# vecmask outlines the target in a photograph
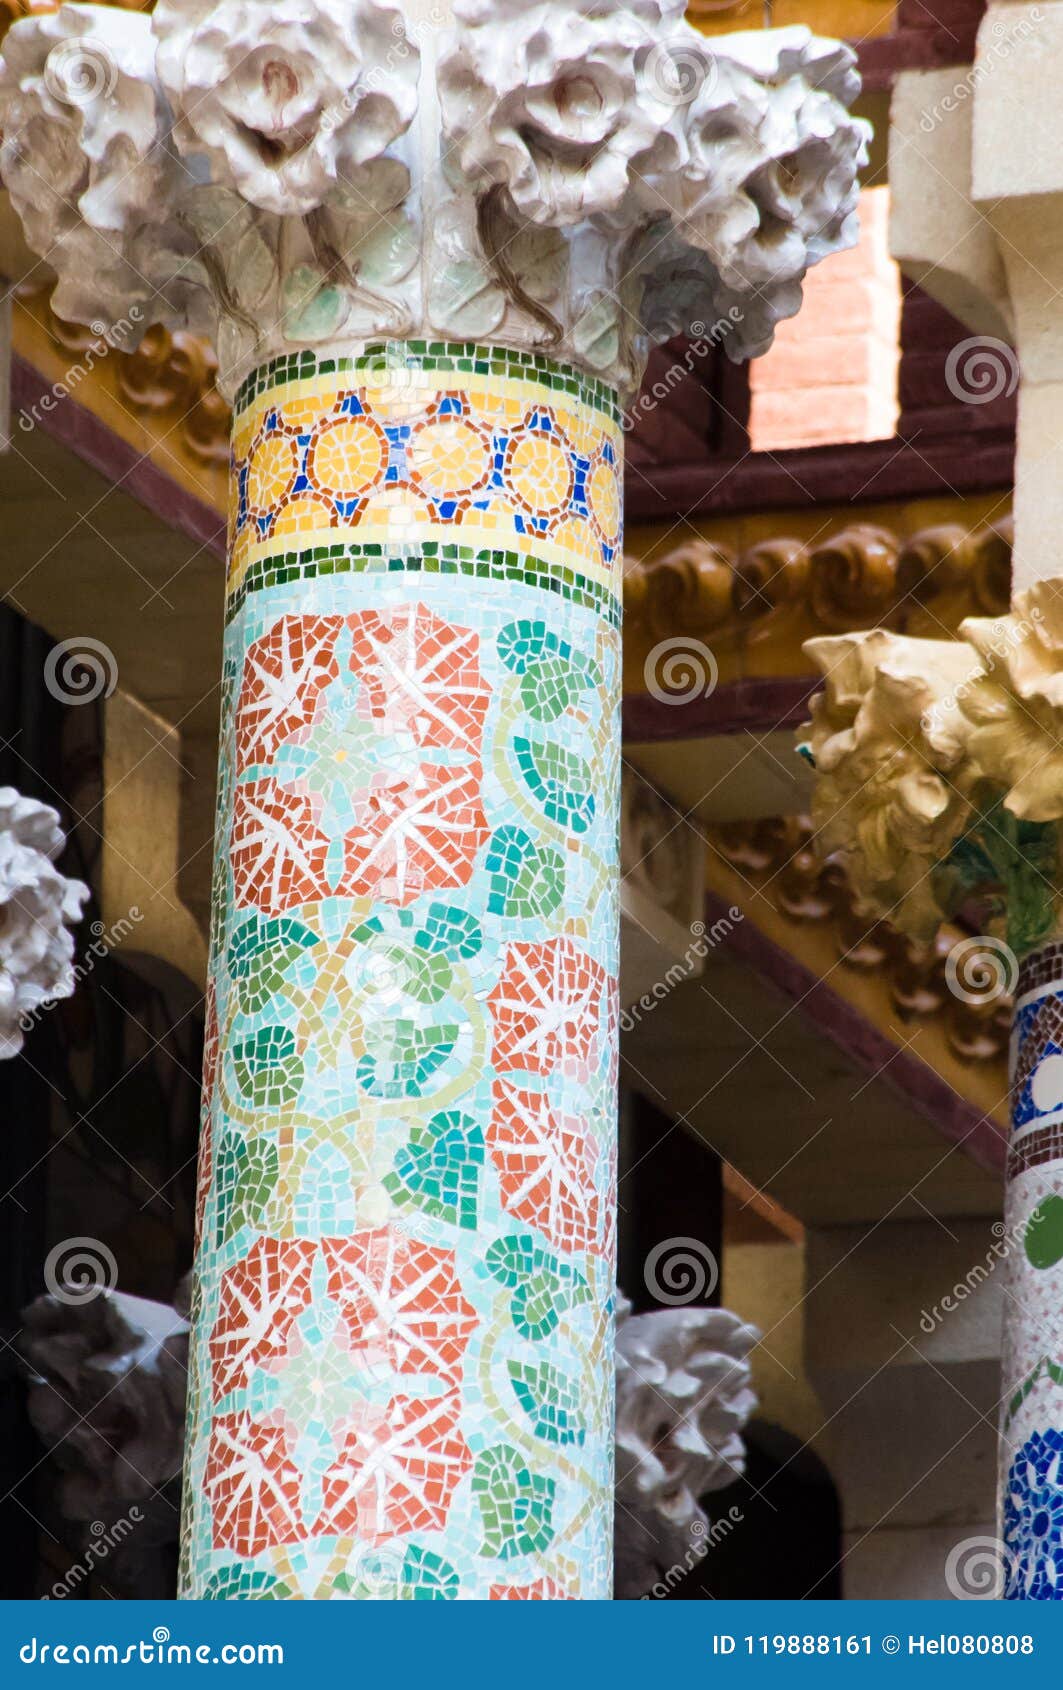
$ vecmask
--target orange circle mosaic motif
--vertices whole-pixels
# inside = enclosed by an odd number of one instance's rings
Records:
[[[537,430],[514,438],[510,443],[506,459],[507,482],[521,504],[535,514],[552,515],[563,512],[569,504],[574,482],[574,469],[563,439]]]
[[[387,460],[388,442],[382,429],[371,421],[344,419],[326,422],[315,432],[307,454],[307,475],[312,484],[324,494],[348,499],[376,485]]]
[[[372,541],[405,540],[417,523],[488,528],[495,535],[550,543],[578,566],[614,574],[619,561],[621,513],[618,447],[607,425],[561,403],[546,405],[529,398],[455,390],[427,394],[397,389],[337,386],[315,398],[299,395],[266,410],[238,436],[235,451],[235,502],[231,528],[231,578],[236,582],[254,549],[275,539],[368,527]]]

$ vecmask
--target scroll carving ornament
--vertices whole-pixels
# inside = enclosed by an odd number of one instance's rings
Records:
[[[649,342],[701,320],[727,319],[726,349],[737,359],[765,350],[778,320],[797,311],[806,268],[855,239],[856,172],[866,153],[867,126],[848,113],[858,86],[851,50],[796,28],[708,41],[685,22],[679,0],[455,0],[453,24],[439,31],[388,0],[159,0],[152,17],[120,7],[70,4],[16,21],[4,37],[0,87],[0,170],[31,245],[56,271],[55,311],[73,321],[100,323],[120,347],[153,324],[212,338],[228,396],[249,368],[289,348],[415,335],[484,340],[554,353],[629,389],[637,384]],[[422,157],[426,130],[436,151]]]
[[[625,571],[625,609],[629,624],[659,639],[680,631],[713,635],[713,649],[720,657],[722,640],[742,641],[752,633],[765,633],[786,614],[801,617],[805,629],[838,632],[885,623],[896,633],[921,625],[952,632],[967,615],[1001,615],[1008,609],[1011,580],[1012,518],[1006,515],[990,525],[969,528],[958,522],[939,523],[904,536],[878,525],[856,522],[808,542],[784,535],[761,541],[737,554],[715,540],[695,537],[661,556],[628,560]]]
[[[1063,602],[1059,583],[1049,579],[1018,594],[1009,615],[964,620],[957,642],[917,640],[880,630],[808,641],[806,649],[826,679],[825,689],[814,701],[805,745],[817,772],[813,819],[820,850],[839,853],[868,907],[917,937],[929,938],[942,921],[967,912],[990,932],[1000,933],[1021,955],[1055,930],[1061,879],[1059,822],[1063,819]]]
[[[757,902],[765,901],[786,921],[789,947],[800,957],[807,928],[828,929],[842,969],[873,979],[881,992],[883,1025],[894,1026],[898,1018],[938,1024],[948,1048],[961,1062],[1005,1069],[1011,1030],[1011,997],[1004,993],[957,995],[949,986],[949,956],[965,935],[956,925],[941,926],[930,940],[911,936],[871,907],[837,853],[824,859],[821,837],[808,816],[782,816],[718,825],[707,832],[712,853],[740,875],[748,893],[752,888]],[[1000,1093],[1007,1089],[1002,1075]]]

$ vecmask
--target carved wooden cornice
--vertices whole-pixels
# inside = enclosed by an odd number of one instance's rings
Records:
[[[103,346],[91,327],[66,322],[52,310],[47,287],[36,294],[34,313],[57,347],[75,359],[94,351],[93,368],[106,365],[106,378],[117,394],[137,416],[163,418],[169,429],[176,426],[191,455],[203,463],[228,465],[231,409],[216,388],[217,360],[207,341],[181,330],[171,332],[159,324],[148,329],[136,351],[124,352]]]
[[[966,935],[957,927],[943,926],[932,941],[912,940],[867,910],[838,859],[825,860],[815,852],[812,823],[805,817],[777,817],[725,825],[707,831],[711,853],[739,873],[756,894],[756,902],[766,900],[790,928],[795,954],[802,954],[802,931],[814,927],[829,931],[840,968],[863,976],[880,986],[887,1022],[934,1024],[959,1062],[994,1069],[1002,1097],[1007,1091],[1007,1055],[1011,1018],[1011,999],[1003,994],[986,1003],[964,1002],[949,989],[945,973],[949,954]]]
[[[14,355],[12,421],[14,439],[39,427],[65,441],[101,471],[124,484],[168,522],[176,522],[202,541],[210,532],[223,544],[231,410],[215,386],[216,360],[207,342],[183,331],[172,332],[159,325],[149,329],[136,352],[122,352],[106,347],[90,328],[63,321],[51,308],[48,287],[14,298],[12,332]],[[180,522],[181,501],[189,496],[197,519]],[[172,485],[156,479],[151,486],[139,484],[150,465]],[[85,412],[95,425],[95,450],[85,430]]]
[[[818,634],[881,626],[922,638],[953,638],[965,617],[1003,614],[1008,607],[1011,575],[1012,521],[1007,515],[988,523],[943,522],[908,534],[859,521],[811,542],[780,536],[738,551],[711,539],[692,539],[662,556],[628,562],[625,583],[628,648],[624,657],[627,693],[654,691],[653,651],[659,643],[681,637],[701,642],[711,651],[722,684],[754,676],[808,676],[816,671],[801,644]]]

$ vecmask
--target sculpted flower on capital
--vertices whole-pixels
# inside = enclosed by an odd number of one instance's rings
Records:
[[[410,125],[416,110],[420,54],[406,35],[401,9],[379,0],[181,0],[160,0],[154,15],[158,76],[174,113],[174,140],[182,156],[205,156],[215,181],[233,187],[251,204],[280,216],[315,213],[338,187],[358,191],[361,179]]]
[[[618,1296],[616,1358],[616,1498],[614,1542],[617,1594],[622,1600],[644,1598],[669,1567],[691,1567],[715,1542],[700,1499],[731,1484],[745,1469],[744,1427],[756,1408],[750,1357],[761,1333],[725,1309],[687,1306],[658,1309],[635,1316],[623,1295]]]
[[[776,323],[800,310],[804,273],[828,254],[856,244],[857,171],[865,160],[869,127],[847,113],[860,85],[851,50],[798,27],[715,38],[707,47],[703,66],[693,60],[691,96],[676,110],[680,159],[677,168],[644,174],[637,188],[647,210],[665,210],[674,218],[677,240],[701,257],[700,317],[723,326],[723,345],[733,359],[757,356],[770,347]],[[668,284],[669,253],[659,251],[647,284],[650,292]]]
[[[987,779],[1006,793],[1005,807],[1024,822],[1052,822],[1063,819],[1063,602],[1059,580],[1043,580],[1017,596],[1011,614],[1002,618],[970,618],[961,625],[961,636],[979,653],[986,672],[965,693],[960,705],[970,726],[971,753]]]
[[[645,284],[643,319],[648,333],[661,314],[659,297],[685,268],[697,279],[684,329],[693,315],[725,325],[720,337],[735,360],[767,350],[777,322],[800,309],[802,278],[811,264],[856,240],[856,172],[866,157],[867,126],[847,112],[858,86],[851,50],[796,28],[707,40],[683,21],[681,8],[651,0],[634,7],[605,0],[490,6],[483,0],[458,0],[459,29],[439,68],[444,129],[453,169],[488,206],[501,194],[513,231],[523,224],[571,229],[574,244],[588,221],[612,236],[604,293],[618,294],[631,274]],[[590,344],[608,346],[609,331],[596,308]],[[614,313],[618,323],[640,312],[636,297]],[[604,355],[621,366],[625,349],[620,341]],[[577,323],[589,314],[581,301]]]
[[[820,851],[843,853],[869,906],[922,938],[933,935],[945,915],[935,891],[934,869],[945,861],[972,818],[977,774],[967,754],[969,731],[960,702],[982,669],[976,652],[960,642],[915,640],[879,629],[810,641],[805,648],[826,677],[825,691],[813,698],[809,741],[817,773],[812,818]]]
[[[73,928],[78,922],[90,890],[79,881],[66,878],[55,865],[66,843],[56,811],[7,787],[0,787],[0,1060],[16,1055],[23,1046],[24,1034],[37,1011],[56,1000],[71,997],[76,986]]]
[[[653,28],[675,22],[677,7],[665,5],[615,6],[589,0],[485,7],[479,0],[458,0],[456,11],[462,27],[439,69],[445,127],[459,174],[479,192],[504,187],[519,218],[549,226],[569,226],[619,209],[638,173],[676,160],[677,148],[668,126],[676,104],[663,80],[652,74],[652,58],[660,39]]]
[[[59,315],[75,321],[138,319],[136,308],[149,300],[152,290],[134,260],[133,243],[138,227],[165,216],[167,199],[179,188],[180,169],[165,148],[168,118],[153,76],[154,46],[149,18],[97,6],[62,5],[57,12],[26,18],[7,33],[0,62],[0,171],[31,248],[45,256],[59,278],[52,304]]]

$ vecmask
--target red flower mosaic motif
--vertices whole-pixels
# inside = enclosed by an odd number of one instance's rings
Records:
[[[326,875],[326,862],[330,841],[317,825],[317,807],[308,794],[282,788],[272,779],[260,779],[235,788],[231,852],[236,907],[252,907],[271,917],[329,895],[330,890]]]
[[[217,1417],[213,1422],[203,1485],[212,1509],[214,1548],[231,1550],[240,1557],[252,1557],[269,1548],[299,1540],[303,1536],[300,1508],[300,1477],[284,1427],[257,1421],[245,1413]]]
[[[194,1245],[197,1252],[203,1237],[207,1205],[213,1174],[213,1128],[211,1111],[205,1107],[202,1111],[197,1163],[197,1172],[194,1217]]]
[[[600,1031],[606,974],[602,966],[567,937],[538,943],[518,942],[508,947],[503,973],[488,999],[494,1023],[493,1062],[497,1072],[520,1070],[547,1076],[559,1073],[588,1080]]]
[[[556,1249],[570,1254],[598,1248],[600,1202],[594,1183],[598,1146],[582,1118],[557,1114],[544,1094],[532,1092],[505,1080],[494,1084],[494,1108],[487,1132],[488,1147],[500,1174],[502,1204],[508,1212],[539,1230]]]
[[[370,1543],[418,1530],[438,1530],[444,1526],[454,1491],[472,1464],[472,1454],[459,1428],[462,1403],[457,1391],[430,1399],[393,1398],[386,1411],[366,1407],[348,1429],[339,1457],[323,1478],[323,1511],[314,1527],[315,1533],[333,1533]]]
[[[470,881],[477,855],[491,833],[481,802],[481,770],[479,764],[463,768],[444,768],[424,764],[413,779],[390,780],[386,775],[378,778],[362,800],[363,825],[346,834],[346,868],[337,892],[346,897],[376,897],[405,908],[424,892],[462,887]]]
[[[321,1242],[328,1270],[327,1294],[340,1305],[350,1351],[364,1354],[369,1365],[405,1375],[430,1375],[452,1388],[459,1385],[464,1354],[471,1334],[478,1323],[476,1313],[461,1293],[453,1250],[422,1244],[391,1227],[356,1233],[348,1239],[326,1239]]]
[[[286,1354],[293,1324],[311,1300],[311,1270],[317,1247],[312,1241],[261,1238],[244,1259],[223,1274],[218,1313],[210,1338],[213,1398],[216,1403],[230,1391],[248,1386],[253,1371]]]
[[[411,733],[419,747],[453,750],[471,756],[479,756],[490,692],[478,661],[479,639],[474,631],[449,624],[434,615],[424,604],[415,604],[384,614],[374,610],[355,614],[348,619],[352,634],[351,668],[361,682],[371,719]]]
[[[207,982],[201,1108],[201,1127],[197,1171],[197,1180],[195,1204],[195,1240],[197,1248],[202,1235],[207,1202],[213,1171],[212,1136],[212,1105],[219,1055],[219,1030],[216,985],[213,977]]]
[[[606,1195],[603,1214],[603,1240],[601,1253],[607,1262],[615,1263],[617,1243],[617,1225],[618,1145],[614,1136],[609,1148]]]
[[[614,1098],[618,1097],[620,1070],[620,995],[619,979],[615,975],[608,981],[606,999],[606,1047],[609,1053],[609,1066],[607,1080],[609,1094]]]
[[[492,1585],[489,1592],[489,1600],[573,1600],[572,1594],[550,1577],[544,1577],[525,1586]]]
[[[340,673],[334,647],[342,621],[340,617],[286,615],[249,647],[245,660],[236,721],[237,775],[253,765],[271,761],[280,745],[313,724],[321,706],[321,693]]]

